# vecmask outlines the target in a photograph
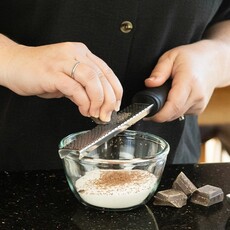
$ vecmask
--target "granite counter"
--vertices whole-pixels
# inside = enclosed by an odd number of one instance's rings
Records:
[[[166,166],[159,188],[160,191],[171,187],[173,182],[179,173],[183,171],[192,182],[198,187],[208,184],[222,188],[225,194],[224,201],[209,207],[205,207],[192,203],[188,201],[187,205],[179,209],[171,207],[159,206],[154,206],[152,199],[146,205],[131,211],[116,212],[114,211],[101,211],[88,208],[78,202],[69,188],[63,170],[41,171],[9,172],[5,171],[0,173],[0,230],[15,229],[60,229],[99,230],[130,230],[146,230],[150,229],[171,230],[177,229],[212,230],[226,230],[230,229],[230,204],[225,195],[230,193],[230,163],[216,163],[214,164],[176,165],[170,165]]]

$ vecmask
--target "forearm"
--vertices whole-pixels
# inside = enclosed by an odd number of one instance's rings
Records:
[[[14,55],[15,50],[18,45],[14,42],[5,36],[1,34],[0,35],[0,85],[7,87],[6,77],[7,77],[9,71],[8,71],[10,67],[10,62]]]
[[[221,70],[221,73],[219,77],[218,75],[218,83],[215,87],[222,87],[230,85],[230,20],[228,20],[216,24],[210,27],[206,32],[204,38],[205,39],[216,42],[214,44],[214,50],[216,45],[216,50],[213,52],[216,52],[217,56],[216,61],[220,66]]]

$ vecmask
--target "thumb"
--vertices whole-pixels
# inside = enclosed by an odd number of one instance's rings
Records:
[[[171,76],[173,65],[173,60],[169,58],[167,54],[164,54],[159,60],[152,72],[150,76],[146,79],[145,78],[145,83],[146,87],[157,87],[161,85]]]

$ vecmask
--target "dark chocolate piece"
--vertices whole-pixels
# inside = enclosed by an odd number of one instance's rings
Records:
[[[113,111],[111,115],[111,121],[109,122],[107,122],[100,120],[100,118],[91,117],[92,120],[98,125],[104,125],[110,123],[115,123],[117,120],[117,112],[115,111]]]
[[[178,208],[180,208],[185,205],[186,205],[187,201],[187,196],[181,191],[180,191],[173,189],[169,189],[161,191],[160,191],[153,197],[155,198],[153,204],[156,205],[170,206]]]
[[[228,202],[230,202],[230,194],[227,194],[226,197]]]
[[[191,202],[204,206],[210,206],[217,203],[222,202],[224,197],[224,194],[221,188],[209,185],[205,185],[205,186],[199,188],[192,194],[191,198]]]
[[[187,177],[182,171],[177,177],[175,181],[174,180],[172,188],[176,190],[179,190],[183,192],[187,195],[189,196],[194,192],[198,189],[197,188]]]

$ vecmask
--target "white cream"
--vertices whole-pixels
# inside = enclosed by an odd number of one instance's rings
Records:
[[[141,170],[94,170],[89,172],[88,172],[82,177],[77,180],[75,184],[77,190],[80,196],[85,202],[94,206],[105,208],[118,209],[123,208],[127,208],[141,204],[155,188],[157,179],[153,174],[147,171]]]

